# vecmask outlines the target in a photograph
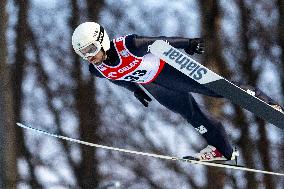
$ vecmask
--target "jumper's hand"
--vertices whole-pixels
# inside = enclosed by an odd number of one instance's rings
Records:
[[[192,38],[194,39],[190,39],[189,44],[189,46],[188,47],[184,49],[187,54],[192,55],[195,53],[200,54],[202,54],[204,51],[204,39],[200,38]]]
[[[134,96],[146,107],[148,107],[148,103],[152,101],[151,97],[145,93],[142,89],[137,89],[139,90],[134,91]]]

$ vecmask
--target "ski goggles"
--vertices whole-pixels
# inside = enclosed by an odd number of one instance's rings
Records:
[[[88,59],[88,57],[92,56],[96,56],[101,49],[101,46],[99,42],[95,42],[81,49],[79,49],[80,52],[83,58],[86,60]]]

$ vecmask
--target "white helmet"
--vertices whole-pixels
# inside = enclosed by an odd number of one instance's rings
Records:
[[[86,22],[81,24],[74,30],[72,37],[72,44],[73,48],[77,54],[81,56],[82,58],[87,59],[88,56],[94,56],[103,48],[104,52],[110,49],[110,41],[108,36],[103,27],[98,24],[94,22]],[[91,45],[95,46],[94,47],[93,50],[95,51],[91,52],[83,53],[81,50]]]

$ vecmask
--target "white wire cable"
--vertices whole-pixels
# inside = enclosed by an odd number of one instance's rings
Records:
[[[284,176],[284,173],[280,173],[255,169],[243,167],[241,167],[234,165],[222,164],[210,162],[206,162],[202,161],[184,159],[177,157],[154,154],[136,151],[118,148],[101,145],[83,141],[64,136],[59,135],[55,134],[45,131],[28,126],[25,125],[20,123],[15,123],[20,127],[31,130],[50,136],[72,142],[89,146],[99,148],[111,150],[126,153],[138,155],[145,156],[162,159],[177,161],[187,162],[189,163],[202,165],[214,167],[218,167],[222,168],[238,170],[252,172],[266,174],[281,176]]]

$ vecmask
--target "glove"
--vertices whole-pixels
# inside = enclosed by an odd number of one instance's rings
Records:
[[[137,89],[139,90],[134,91],[134,96],[146,107],[148,107],[148,103],[152,101],[151,97],[145,93],[142,89]]]
[[[204,51],[204,40],[201,38],[192,38],[194,39],[190,39],[189,44],[189,46],[188,47],[184,49],[187,54],[192,55],[195,53],[200,54],[202,54]]]

